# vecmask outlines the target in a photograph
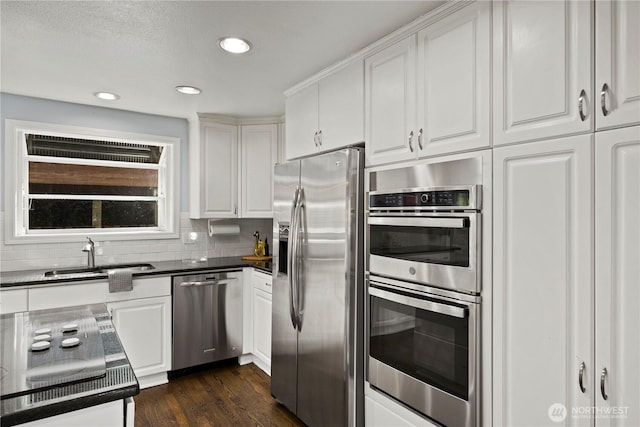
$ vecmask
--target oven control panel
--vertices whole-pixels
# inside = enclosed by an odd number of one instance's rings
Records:
[[[461,189],[459,190],[438,190],[377,194],[370,195],[370,208],[409,208],[413,207],[438,208],[470,208],[470,189]]]

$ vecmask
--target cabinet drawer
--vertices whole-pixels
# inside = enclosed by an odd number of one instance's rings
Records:
[[[15,290],[5,290],[0,292],[0,314],[11,313],[19,312],[28,310],[28,304],[27,289],[17,289]]]
[[[133,279],[133,291],[110,293],[107,281],[99,281],[75,283],[61,283],[55,286],[29,289],[29,310],[35,310],[80,305],[128,300],[151,297],[171,295],[171,279],[167,277],[150,277],[146,278]]]
[[[272,276],[269,274],[254,270],[252,277],[252,283],[254,288],[259,289],[270,294],[272,293]]]

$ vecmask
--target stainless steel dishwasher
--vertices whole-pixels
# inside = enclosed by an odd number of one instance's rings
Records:
[[[242,271],[218,271],[173,277],[173,327],[172,370],[181,369],[206,363],[240,356],[242,352]]]

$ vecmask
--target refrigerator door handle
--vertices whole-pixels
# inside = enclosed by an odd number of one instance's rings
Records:
[[[296,265],[295,269],[296,279],[295,283],[296,291],[296,309],[297,313],[296,318],[297,328],[300,332],[302,328],[303,302],[304,281],[301,278],[301,272],[305,265],[301,265],[301,261],[304,257],[302,251],[304,248],[304,240],[306,224],[305,223],[303,213],[306,208],[304,189],[301,187],[299,192],[295,236],[296,243],[295,250],[295,261]],[[300,245],[300,240],[303,239],[302,245]]]
[[[291,321],[294,329],[297,329],[296,315],[294,292],[294,284],[295,246],[297,209],[299,193],[299,188],[296,187],[294,194],[290,220],[290,230],[287,247],[288,254],[287,259],[287,278],[289,289],[289,308]]]

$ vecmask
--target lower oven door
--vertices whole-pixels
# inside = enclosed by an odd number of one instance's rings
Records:
[[[474,426],[479,423],[478,382],[479,354],[479,303],[454,300],[440,296],[389,285],[371,278],[368,287],[369,296],[368,343],[368,378],[371,385],[438,422],[448,426]]]
[[[405,214],[393,216],[389,214],[370,213],[367,219],[367,269],[372,273],[425,284],[471,294],[479,294],[481,281],[480,254],[481,237],[480,232],[481,214],[476,212],[458,212],[456,213],[437,213],[409,215]]]

